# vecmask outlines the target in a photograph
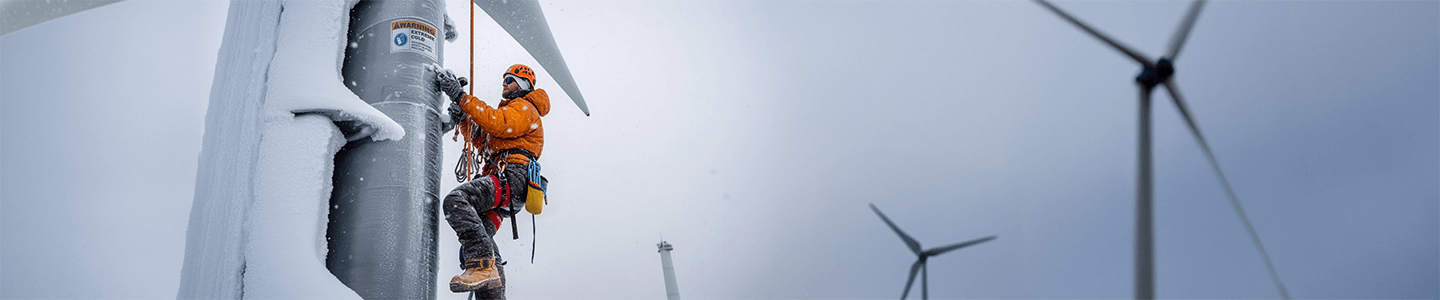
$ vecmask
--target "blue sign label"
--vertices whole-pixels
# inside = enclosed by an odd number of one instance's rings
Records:
[[[407,35],[403,33],[401,33],[396,35],[394,41],[397,46],[403,46],[407,43],[408,39]]]

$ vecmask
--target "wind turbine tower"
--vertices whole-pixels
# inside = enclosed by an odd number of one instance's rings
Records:
[[[666,289],[667,300],[680,300],[678,289],[671,257],[670,253],[673,249],[672,245],[662,240],[658,245],[657,243],[658,251],[661,255],[661,259]]]
[[[1234,211],[1241,220],[1262,258],[1281,297],[1289,300],[1288,294],[1256,232],[1228,181],[1221,170],[1219,163],[1198,127],[1194,118],[1175,84],[1173,76],[1176,71],[1174,63],[1193,28],[1205,0],[1194,0],[1171,38],[1164,54],[1154,60],[1100,32],[1046,0],[1033,0],[1082,30],[1129,57],[1141,65],[1141,73],[1135,78],[1139,91],[1139,100],[1136,201],[1136,226],[1134,276],[1136,299],[1155,299],[1155,285],[1153,211],[1153,182],[1151,116],[1152,92],[1162,84],[1209,161],[1213,171],[1218,178]]]

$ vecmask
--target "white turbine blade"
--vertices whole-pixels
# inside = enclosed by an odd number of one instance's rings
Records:
[[[1202,7],[1205,3],[1205,0],[1194,0],[1190,6],[1185,16],[1172,36],[1164,56],[1173,62],[1175,60],[1193,28],[1193,26],[1197,19]]]
[[[918,261],[913,264],[908,278],[900,299],[903,300],[907,297],[916,275],[919,268],[923,265],[923,261]]]
[[[903,241],[915,254],[919,255],[921,252],[921,247],[918,241],[915,240],[901,230],[876,207],[872,204],[869,204],[870,208],[893,230],[897,233]]]
[[[1153,64],[1151,60],[1138,52],[1103,34],[1077,19],[1045,0],[1033,0],[1059,15],[1066,20],[1125,54],[1148,68]]]
[[[57,1],[13,0],[0,1],[0,36],[51,20],[87,10],[121,1],[122,0],[79,0]]]
[[[990,236],[988,237],[982,238],[960,243],[955,244],[947,246],[935,248],[925,251],[924,254],[930,256],[934,256],[942,254],[953,250],[962,248],[978,244],[992,240],[998,236]]]
[[[1176,106],[1202,148],[1222,186],[1233,209],[1242,222],[1257,250],[1262,256],[1264,262],[1277,288],[1283,299],[1289,299],[1288,293],[1281,282],[1270,258],[1255,230],[1228,181],[1221,170],[1217,160],[1204,138],[1190,113],[1186,104],[1174,83],[1173,78],[1164,83]]]
[[[539,5],[536,0],[475,0],[473,1],[503,28],[533,56],[558,84],[572,99],[577,106],[588,116],[590,112],[569,70],[553,37]]]

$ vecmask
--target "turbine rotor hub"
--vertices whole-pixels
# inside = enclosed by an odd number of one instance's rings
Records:
[[[1153,66],[1146,66],[1136,78],[1136,82],[1147,89],[1152,88],[1169,80],[1175,71],[1173,64],[1168,58],[1163,57]]]

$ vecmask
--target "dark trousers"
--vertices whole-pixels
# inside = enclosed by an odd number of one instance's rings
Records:
[[[460,243],[460,260],[463,268],[466,262],[482,259],[493,258],[499,263],[499,254],[492,237],[497,233],[498,228],[484,213],[493,210],[502,218],[512,216],[524,205],[525,194],[527,191],[528,171],[525,165],[511,164],[502,173],[500,186],[496,184],[489,175],[460,184],[446,196],[442,205],[447,220],[456,233]],[[508,185],[510,190],[510,205],[504,206],[504,199],[499,200],[501,207],[497,207],[496,187],[499,186],[503,193],[504,185]]]

